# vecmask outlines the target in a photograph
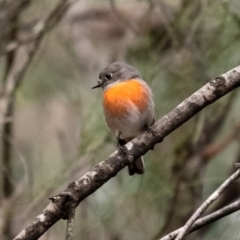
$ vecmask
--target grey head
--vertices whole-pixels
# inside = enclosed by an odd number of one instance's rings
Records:
[[[104,89],[107,85],[118,81],[122,81],[135,78],[141,78],[141,76],[139,72],[133,67],[127,64],[119,62],[114,62],[116,63],[113,63],[104,68],[99,75],[99,80],[97,85],[93,87],[92,88],[92,89],[101,87]]]

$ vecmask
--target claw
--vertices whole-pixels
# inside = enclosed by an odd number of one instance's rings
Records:
[[[157,133],[150,127],[146,125],[144,126],[146,131],[151,134],[155,137],[156,137]],[[153,150],[154,150],[154,146],[150,149]],[[155,120],[154,119],[154,121],[155,121]]]
[[[157,134],[152,128],[146,125],[145,126],[145,130],[149,133],[150,133],[154,136],[158,135]]]
[[[122,153],[126,155],[127,153],[127,147],[125,146],[118,146],[119,153]]]
[[[117,147],[124,146],[126,143],[126,141],[122,139],[118,138],[117,137],[118,144],[117,142]]]

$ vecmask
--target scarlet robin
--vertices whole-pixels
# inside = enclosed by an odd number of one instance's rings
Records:
[[[103,103],[105,119],[107,125],[110,130],[116,137],[118,141],[118,145],[120,148],[128,142],[145,131],[147,130],[153,133],[151,126],[154,122],[154,104],[151,89],[144,80],[142,80],[140,73],[133,67],[125,63],[115,62],[104,68],[99,75],[99,80],[97,85],[91,89],[102,87],[104,92],[103,97]],[[128,164],[129,175],[138,174],[144,174],[144,162],[142,157]]]

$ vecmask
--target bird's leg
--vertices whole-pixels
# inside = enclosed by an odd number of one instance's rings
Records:
[[[147,132],[150,133],[155,137],[156,137],[157,133],[150,127],[149,127],[146,123],[144,127]],[[155,118],[153,118],[152,126],[155,122]],[[154,146],[152,146],[151,150],[154,150]]]
[[[158,135],[157,134],[151,127],[146,124],[145,125],[144,127],[147,132],[150,133],[154,136]],[[155,119],[154,117],[151,125],[153,125],[155,123]]]
[[[154,136],[158,135],[157,134],[153,129],[146,124],[145,125],[144,127],[147,132],[152,134]]]
[[[118,144],[117,142],[117,147],[119,150],[121,152],[125,154],[126,154],[127,150],[128,149],[124,146],[127,142],[124,140],[120,138],[121,132],[119,132],[117,138]]]

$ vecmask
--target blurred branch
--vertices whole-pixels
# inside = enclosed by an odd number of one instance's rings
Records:
[[[225,138],[218,142],[214,143],[211,144],[207,146],[203,149],[203,153],[202,154],[206,160],[207,160],[211,159],[217,155],[221,152],[225,150],[233,140],[234,140],[238,137],[240,129],[240,122],[234,126],[232,130],[229,134],[225,136]]]
[[[10,121],[5,123],[3,130],[2,137],[1,142],[2,140],[2,153],[1,158],[3,162],[3,169],[4,167],[3,176],[3,190],[2,195],[6,198],[8,198],[11,194],[13,190],[12,182],[11,181],[12,177],[11,170],[11,146],[7,138],[12,136],[12,121]],[[9,42],[14,41],[17,36],[18,28],[18,20],[20,12],[21,12],[20,9],[25,5],[26,1],[19,1],[19,4],[13,4],[12,2],[9,4],[15,6],[14,16],[13,14],[11,17],[7,16],[8,20],[9,30],[6,36],[6,41]],[[5,66],[3,78],[5,82],[8,75],[12,68],[16,53],[15,51],[10,51],[12,52],[8,52],[5,56]],[[4,118],[11,118],[13,114],[13,107],[14,109],[13,103],[13,99],[11,99],[8,110],[5,115]]]
[[[2,131],[0,135],[1,145],[1,164],[2,168],[1,177],[1,190],[2,202],[4,206],[2,209],[3,215],[0,230],[0,238],[4,240],[11,239],[13,238],[11,227],[12,214],[13,208],[11,207],[12,199],[12,195],[15,190],[13,182],[12,155],[12,146],[9,140],[13,134],[13,121],[2,122]],[[21,14],[31,2],[31,0],[21,0],[19,1],[10,1],[1,3],[0,9],[0,21],[1,35],[0,40],[4,46],[8,42],[16,41],[14,40],[17,39],[19,23],[20,16]],[[6,84],[6,80],[10,72],[12,71],[16,57],[16,51],[14,50],[5,53],[5,66],[3,78],[3,84]],[[4,120],[12,117],[14,112],[14,96],[9,99],[9,102],[5,113],[4,111],[3,115]]]
[[[76,181],[69,184],[66,190],[58,195],[52,198],[50,203],[39,216],[16,237],[15,240],[37,239],[42,235],[54,224],[59,220],[68,218],[69,212],[73,206],[77,207],[81,201],[94,192],[110,179],[116,175],[119,171],[128,165],[129,161],[132,161],[152,149],[154,145],[160,142],[168,135],[200,111],[231,91],[240,86],[240,66],[239,66],[216,78],[205,85],[181,103],[175,108],[155,123],[152,128],[156,134],[153,136],[152,134],[145,132],[125,145],[126,147],[126,154],[116,151],[105,160],[96,165],[93,169],[88,172],[82,177]]]
[[[169,201],[169,205],[165,215],[166,217],[164,224],[157,232],[153,238],[154,239],[158,239],[177,228],[182,226],[189,218],[199,204],[199,199],[201,199],[202,191],[202,174],[207,164],[211,159],[211,148],[217,154],[217,146],[219,151],[221,151],[221,147],[226,142],[225,148],[235,139],[230,139],[226,135],[225,141],[217,142],[217,144],[213,144],[217,134],[224,123],[230,111],[231,111],[234,100],[237,94],[237,90],[228,95],[226,101],[225,101],[219,105],[218,110],[214,115],[214,117],[208,118],[202,117],[201,113],[198,118],[198,125],[197,129],[192,137],[186,135],[179,145],[174,149],[175,155],[171,169],[171,175],[173,190],[172,189],[173,194]],[[180,212],[177,206],[181,206],[185,204],[185,210]],[[194,140],[191,140],[193,136]],[[229,140],[231,142],[226,143]],[[237,129],[232,130],[236,131]]]
[[[132,22],[127,20],[122,14],[120,10],[118,9],[116,5],[115,0],[109,0],[111,8],[113,12],[116,16],[118,19],[124,26],[125,27],[129,29],[135,33],[137,34],[139,33],[139,29],[137,25],[132,23]]]
[[[68,7],[72,0],[61,0],[45,19],[38,21],[32,29],[31,33],[32,37],[30,38],[35,39],[26,53],[24,58],[23,56],[21,62],[17,65],[15,62],[11,70],[6,78],[4,86],[0,98],[0,134],[2,131],[2,127],[4,122],[4,118],[8,109],[11,100],[17,88],[20,84],[23,76],[30,64],[37,51],[40,44],[46,32],[56,25],[61,19],[68,8]]]
[[[11,162],[12,156],[12,146],[8,140],[13,134],[12,127],[13,121],[7,122],[4,120],[12,117],[14,110],[14,99],[15,93],[20,84],[23,77],[37,51],[40,44],[46,32],[56,25],[59,22],[69,6],[70,0],[61,0],[49,14],[46,18],[39,21],[32,29],[30,34],[33,41],[29,44],[25,46],[25,52],[20,53],[18,45],[10,50],[5,52],[6,65],[2,83],[4,84],[0,94],[0,138],[2,141],[1,147],[2,177],[1,185],[2,183],[2,195],[5,201],[11,202],[10,199],[14,191],[12,180],[12,166]],[[9,43],[16,42],[18,37],[19,29],[18,30],[20,16],[22,12],[31,2],[31,0],[20,0],[14,1],[2,2],[0,8],[0,26],[3,36],[0,36],[0,40],[2,40],[7,47]],[[4,217],[2,219],[0,235],[1,239],[12,239],[11,230],[12,208],[3,208],[3,213]]]
[[[7,54],[10,52],[13,52],[19,48],[19,47],[30,44],[36,40],[36,37],[30,36],[31,37],[26,37],[28,38],[23,40],[21,39],[14,39],[14,41],[8,42],[5,47],[6,48],[0,49],[0,55]]]
[[[194,223],[187,233],[188,234],[201,228],[220,219],[237,211],[240,209],[240,200],[239,200],[217,211],[206,216],[201,218]],[[181,228],[177,230],[176,230],[160,239],[161,240],[174,240],[180,232],[183,229]]]
[[[182,240],[192,226],[196,221],[209,206],[215,201],[216,201],[223,191],[238,178],[239,178],[240,174],[239,164],[236,164],[237,169],[238,168],[236,172],[229,177],[206,201],[202,204],[187,222],[183,228],[180,231],[176,238],[176,240]]]
[[[209,122],[207,128],[208,126],[207,132],[211,130],[212,139],[215,135],[216,135],[218,131],[223,124],[232,108],[232,106],[234,102],[236,95],[237,95],[236,92],[233,92],[230,96],[228,100],[223,106],[221,106],[220,110],[216,115],[216,117],[212,120],[214,121]]]
[[[14,0],[10,1],[5,1],[0,3],[0,30],[1,28],[0,35],[0,52],[6,52],[1,49],[5,49],[5,45],[8,44],[8,41],[12,41],[15,39],[9,39],[9,37],[15,26],[13,23],[14,19],[17,19],[26,8],[31,4],[32,0],[21,0],[17,1]]]
[[[69,214],[67,221],[67,227],[66,236],[66,240],[72,240],[73,238],[73,228],[75,213],[75,208],[77,207],[73,206],[70,211]]]
[[[30,35],[25,39],[21,40],[16,38],[11,41],[8,41],[5,48],[3,48],[0,52],[0,54],[11,52],[24,45],[33,44],[38,41],[40,41],[47,31],[51,30],[62,18],[68,8],[71,1],[74,2],[71,0],[61,0],[48,16],[44,19],[38,20],[38,22],[32,27]],[[36,47],[35,45],[33,48]]]
[[[1,3],[0,6],[0,21],[4,21],[5,19],[9,19],[13,17],[13,18],[17,15],[29,5],[32,1],[33,0],[19,0],[17,1],[14,0],[10,1],[6,1]]]

